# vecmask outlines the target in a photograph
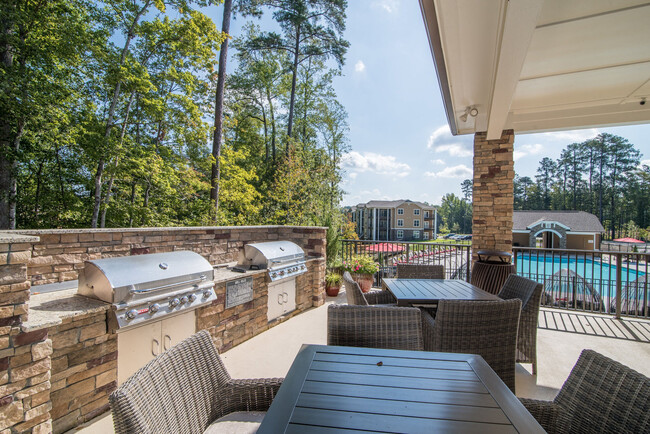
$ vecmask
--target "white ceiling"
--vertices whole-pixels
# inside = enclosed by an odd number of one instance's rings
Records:
[[[641,123],[650,123],[650,1],[632,0],[420,0],[450,126],[454,134],[468,134],[486,130],[489,138],[499,138],[503,129],[513,129],[519,133]],[[469,107],[478,109],[478,115],[460,119]],[[646,97],[649,104],[639,104]]]

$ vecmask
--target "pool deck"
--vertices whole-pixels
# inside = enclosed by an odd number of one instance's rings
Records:
[[[554,398],[583,349],[592,349],[616,360],[650,377],[650,320],[626,318],[619,320],[612,316],[577,312],[555,309],[541,308],[538,332],[538,376],[532,376],[532,364],[516,365],[516,396],[549,400]],[[223,361],[233,378],[285,377],[301,345],[305,343],[326,344],[327,305],[334,303],[347,303],[345,292],[341,292],[337,298],[328,297],[325,305],[312,309],[260,334],[222,354]],[[109,412],[68,433],[101,434],[114,432]]]

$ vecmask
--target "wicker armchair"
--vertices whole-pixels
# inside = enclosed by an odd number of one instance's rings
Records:
[[[513,274],[511,274],[506,281],[498,294],[499,297],[505,300],[517,298],[522,301],[522,305],[517,342],[517,355],[516,362],[525,363],[532,363],[533,367],[533,375],[537,374],[536,343],[540,302],[543,290],[543,285],[535,281]]]
[[[364,306],[381,304],[384,305],[396,305],[396,300],[390,292],[386,291],[371,291],[364,294],[356,281],[353,280],[349,272],[345,272],[343,275],[343,279],[346,291],[347,300],[349,305],[360,305]]]
[[[329,305],[328,309],[327,332],[327,344],[332,345],[413,350],[423,350],[422,321],[420,310],[416,308],[384,306],[367,306]]]
[[[424,349],[428,351],[434,351],[475,354],[481,355],[485,360],[511,390],[515,392],[515,363],[517,332],[521,306],[521,301],[517,299],[503,301],[467,301],[443,300],[439,302],[435,319],[425,311],[422,312],[423,323]]]
[[[444,270],[444,265],[430,265],[408,264],[401,264],[397,263],[397,278],[420,279],[444,279],[445,275]]]
[[[116,433],[160,433],[165,432],[188,433],[203,433],[209,430],[216,432],[225,428],[242,427],[235,421],[254,421],[253,427],[257,426],[268,409],[281,384],[282,379],[231,379],[220,358],[207,331],[201,331],[181,342],[158,356],[138,371],[109,396]],[[231,422],[221,422],[216,420],[223,417]]]
[[[650,433],[650,379],[634,370],[591,350],[584,350],[556,398],[552,402],[520,398],[520,400],[548,433]]]

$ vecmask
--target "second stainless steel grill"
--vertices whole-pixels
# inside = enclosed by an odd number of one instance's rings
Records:
[[[189,251],[174,252],[120,257],[86,261],[84,270],[80,273],[78,293],[114,304],[114,315],[119,329],[137,325],[183,311],[188,311],[209,303],[216,299],[213,280],[214,276],[213,267],[199,254]]]
[[[307,272],[307,268],[305,264],[305,253],[299,246],[292,242],[288,241],[271,241],[273,242],[256,243],[246,244],[239,254],[238,266],[245,269],[259,270],[268,269],[268,275],[271,281],[276,281],[296,276]]]

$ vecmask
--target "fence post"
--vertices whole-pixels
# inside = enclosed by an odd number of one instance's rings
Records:
[[[621,320],[622,300],[622,254],[617,252],[616,257],[616,318]]]
[[[471,246],[468,246],[466,252],[466,257],[467,255],[466,262],[466,268],[467,266],[466,273],[466,280],[468,283],[472,280],[470,279],[471,259]]]

